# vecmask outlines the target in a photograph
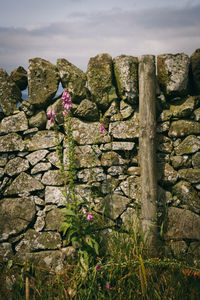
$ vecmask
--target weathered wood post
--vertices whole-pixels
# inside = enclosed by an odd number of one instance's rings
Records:
[[[141,173],[141,208],[142,228],[150,255],[157,255],[157,243],[158,239],[157,232],[157,187],[156,164],[156,157],[155,159],[156,151],[155,141],[156,133],[156,112],[155,108],[156,88],[155,59],[154,55],[144,55],[139,58],[139,107],[140,123],[139,146]]]

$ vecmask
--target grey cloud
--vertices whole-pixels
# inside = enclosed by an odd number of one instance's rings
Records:
[[[54,63],[58,57],[64,57],[79,67],[85,70],[90,57],[102,52],[106,52],[114,56],[125,54],[138,56],[144,54],[156,54],[171,52],[185,52],[190,55],[197,48],[199,48],[200,9],[200,5],[179,9],[174,9],[170,8],[166,9],[160,8],[150,10],[132,11],[123,11],[115,10],[107,12],[101,12],[89,15],[88,13],[69,18],[66,22],[55,23],[32,27],[22,28],[0,28],[0,66],[10,71],[20,64],[27,67],[29,58],[36,57],[42,57]]]

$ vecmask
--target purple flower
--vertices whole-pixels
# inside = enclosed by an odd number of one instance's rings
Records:
[[[52,110],[51,113],[52,117],[55,117],[56,115],[55,110]]]
[[[51,115],[52,111],[50,109],[47,113],[47,118],[50,119],[51,117]]]
[[[64,117],[66,115],[67,111],[71,109],[72,107],[72,101],[70,96],[68,92],[68,89],[65,88],[63,93],[62,96],[62,103],[64,110],[63,115],[64,113]]]
[[[100,130],[100,134],[101,134],[105,131],[105,127],[104,124],[102,124]]]
[[[55,110],[49,110],[47,113],[47,118],[50,119],[50,123],[53,124],[55,120],[54,117],[55,119],[56,115]]]
[[[93,215],[92,214],[88,214],[87,218],[86,218],[88,222],[89,220],[89,222],[93,220]]]
[[[97,264],[96,269],[97,271],[101,271],[101,267],[98,265]]]
[[[107,290],[111,290],[112,289],[109,283],[106,283],[105,287]]]
[[[89,240],[88,236],[87,238],[86,236],[86,242],[90,241]]]
[[[85,214],[87,213],[85,209],[84,208],[82,209],[83,215],[87,215]]]

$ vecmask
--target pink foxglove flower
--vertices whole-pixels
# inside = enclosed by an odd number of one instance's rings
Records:
[[[89,240],[88,236],[87,238],[86,236],[86,242],[90,241]]]
[[[65,88],[63,93],[62,96],[62,103],[64,110],[63,115],[64,113],[64,117],[67,113],[67,111],[69,111],[72,107],[72,101],[70,95],[68,91],[69,90]]]
[[[87,215],[85,214],[87,213],[85,209],[84,208],[82,209],[83,215]]]
[[[55,120],[56,115],[55,110],[49,110],[47,113],[47,118],[50,119],[50,124],[53,124]]]
[[[101,267],[98,265],[97,264],[96,269],[97,271],[101,271]]]
[[[88,222],[89,220],[89,222],[93,220],[93,215],[92,214],[88,214],[87,218],[86,218]]]
[[[101,134],[105,131],[105,127],[104,124],[102,124],[100,130],[100,134]]]
[[[111,290],[112,289],[109,283],[106,283],[105,287],[107,290]]]

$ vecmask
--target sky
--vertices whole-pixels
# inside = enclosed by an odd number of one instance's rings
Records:
[[[151,54],[155,55],[169,53],[178,53],[183,52],[190,55],[200,46],[200,0],[0,0],[0,67],[4,69],[9,73],[18,66],[22,66],[27,70],[30,58],[39,57],[56,64],[57,58],[64,58],[84,71],[86,71],[89,59],[100,53],[109,53],[113,58],[122,54],[136,56],[140,56],[146,54]]]

